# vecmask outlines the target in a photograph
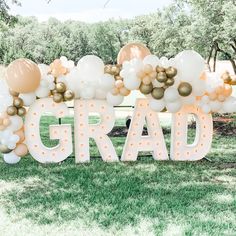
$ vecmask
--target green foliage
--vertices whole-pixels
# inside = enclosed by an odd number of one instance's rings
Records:
[[[121,47],[128,42],[141,42],[150,48],[151,52],[159,56],[163,56],[172,57],[182,50],[187,49],[193,49],[197,51],[205,58],[218,57],[231,60],[232,66],[236,56],[236,5],[234,0],[212,0],[208,1],[202,0],[175,0],[175,2],[167,7],[152,14],[140,16],[130,20],[111,20],[104,22],[89,24],[76,21],[71,21],[61,22],[52,18],[46,22],[40,23],[34,18],[27,18],[17,17],[14,24],[8,24],[7,17],[3,21],[0,17],[0,63],[7,64],[16,58],[23,57],[27,57],[39,63],[51,63],[54,59],[64,55],[77,62],[83,56],[89,54],[94,54],[99,56],[107,63],[116,63],[116,57]],[[0,0],[1,14],[8,15],[8,7],[3,0]]]

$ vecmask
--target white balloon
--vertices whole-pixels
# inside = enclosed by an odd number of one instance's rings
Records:
[[[154,99],[151,99],[149,103],[150,108],[155,111],[158,112],[162,111],[164,109],[166,105],[164,100],[162,99],[158,100]]]
[[[81,98],[86,99],[93,99],[95,96],[95,88],[93,87],[85,87],[87,88],[83,88],[80,92],[80,94]]]
[[[76,67],[72,69],[66,76],[62,77],[62,81],[61,79],[62,83],[63,81],[64,80],[67,87],[69,89],[75,93],[75,98],[79,98],[80,96],[79,90],[80,90],[82,83],[81,78],[80,80],[79,75],[78,68]]]
[[[141,83],[141,81],[136,75],[132,74],[130,75],[129,76],[124,78],[123,83],[124,81],[124,85],[127,89],[131,90],[135,90],[139,88]]]
[[[186,105],[190,105],[194,104],[196,100],[194,96],[190,95],[186,97],[183,97],[181,98],[182,102],[182,104]]]
[[[210,107],[212,112],[216,112],[220,111],[222,107],[222,103],[218,101],[210,101],[209,104]]]
[[[198,80],[202,72],[204,71],[205,65],[204,59],[201,56],[201,55],[196,52],[192,50],[186,50],[176,55],[178,56],[175,57],[176,63],[176,67],[178,71],[178,75],[179,75],[182,81],[191,82],[195,80]]]
[[[180,99],[176,100],[175,102],[171,102],[166,104],[166,107],[169,112],[174,113],[178,112],[181,108],[182,104]]]
[[[161,66],[166,67],[168,67],[169,66],[168,61],[169,61],[167,57],[162,57],[161,56],[160,61]]]
[[[236,98],[234,97],[230,97],[223,103],[223,107],[222,107],[224,112],[228,113],[232,113],[236,112]]]
[[[38,64],[39,70],[40,68],[41,76],[42,77],[47,76],[48,72],[50,71],[50,67],[48,65],[42,64]]]
[[[24,94],[20,94],[19,96],[23,101],[25,106],[29,106],[33,104],[36,100],[36,96],[35,93],[28,93]]]
[[[7,154],[4,154],[3,157],[4,161],[8,164],[17,164],[21,159],[20,157],[16,155],[14,151],[11,152]]]
[[[206,104],[204,104],[201,108],[204,113],[209,114],[211,112],[211,108],[210,105]]]
[[[210,101],[209,97],[206,95],[204,95],[201,99],[203,103],[209,103]]]
[[[90,81],[98,82],[99,78],[104,74],[104,65],[103,61],[99,57],[92,55],[89,55],[82,57],[79,61],[77,65],[78,71],[78,76],[82,77],[80,78],[82,79],[89,82]]]
[[[166,89],[164,94],[164,98],[166,102],[174,102],[180,98],[180,96],[177,89],[173,87],[170,87]]]
[[[113,95],[113,94],[109,92],[110,93],[108,93],[106,98],[108,103],[113,106],[117,106],[121,104],[123,102],[124,98],[124,96],[120,95]]]
[[[40,86],[35,92],[36,96],[39,98],[43,98],[48,97],[50,93],[50,89],[47,87],[42,87]]]
[[[201,79],[194,81],[192,85],[193,89],[192,93],[196,96],[201,96],[205,94],[206,90],[206,84],[204,80],[199,80]]]
[[[98,99],[106,99],[107,93],[107,92],[102,89],[98,88],[97,90],[96,88],[95,94],[95,98]]]
[[[20,116],[16,115],[14,116],[10,116],[10,118],[9,118],[11,122],[10,126],[8,126],[7,130],[8,129],[14,132],[15,131],[16,131],[22,128],[23,124],[23,120]]]
[[[115,81],[114,76],[113,76],[109,74],[104,74],[100,79],[100,88],[106,90],[104,91],[108,91],[110,90],[114,87],[115,83]]]
[[[146,56],[143,60],[143,64],[148,64],[153,66],[154,69],[157,65],[160,65],[160,61],[158,57],[154,55],[150,55]]]

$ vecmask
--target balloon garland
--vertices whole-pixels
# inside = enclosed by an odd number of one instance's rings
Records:
[[[19,162],[21,157],[26,156],[28,151],[25,142],[23,120],[28,108],[34,103],[36,99],[52,97],[53,101],[57,103],[71,101],[74,99],[105,99],[110,104],[114,106],[120,105],[123,101],[125,97],[130,95],[134,90],[138,90],[149,99],[149,106],[155,111],[160,112],[167,111],[173,113],[177,113],[185,104],[197,104],[201,109],[205,113],[217,112],[222,113],[229,113],[236,112],[236,98],[232,97],[232,86],[236,85],[236,77],[229,74],[229,72],[225,72],[221,75],[214,73],[204,73],[204,60],[196,51],[187,50],[180,53],[174,58],[170,59],[163,57],[159,59],[157,56],[151,54],[142,47],[139,54],[139,43],[135,48],[135,52],[131,50],[134,45],[128,47],[124,47],[119,54],[119,64],[115,65],[104,65],[103,61],[97,56],[89,55],[81,58],[76,67],[73,61],[67,60],[66,56],[55,60],[48,66],[43,64],[37,65],[33,62],[27,59],[19,59],[12,62],[7,68],[5,78],[0,80],[0,152],[4,154],[4,160],[8,163],[13,164]]]

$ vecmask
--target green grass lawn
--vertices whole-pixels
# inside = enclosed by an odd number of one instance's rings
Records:
[[[204,160],[196,162],[161,162],[155,161],[148,155],[143,154],[136,163],[103,163],[92,141],[91,150],[93,156],[91,163],[76,165],[73,156],[60,164],[43,165],[29,157],[22,159],[20,163],[14,166],[9,166],[1,160],[0,165],[0,235],[55,235],[59,236],[88,235],[230,235],[236,235],[236,169],[224,166],[226,163],[235,161],[236,153],[236,141],[235,137],[215,135],[211,152],[207,156],[212,162]],[[55,123],[56,119],[42,119],[42,136],[44,143],[49,146],[56,143],[48,141],[48,122]],[[111,138],[120,156],[125,137]],[[168,149],[170,144],[170,133],[167,128],[165,136]],[[190,130],[189,135],[192,141],[194,132]],[[72,119],[65,119],[63,123],[72,122]],[[123,125],[122,121],[118,121],[117,125]]]

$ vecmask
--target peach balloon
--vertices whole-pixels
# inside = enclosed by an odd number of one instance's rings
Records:
[[[26,156],[28,153],[28,149],[26,145],[24,144],[17,144],[16,148],[14,150],[15,154],[21,157]]]
[[[227,97],[229,97],[232,93],[232,86],[227,84],[225,84],[224,89],[223,95]]]
[[[33,92],[37,89],[40,84],[41,75],[38,66],[33,61],[26,59],[18,59],[14,61],[7,67],[6,74],[6,80],[9,87],[12,90],[19,93],[28,93]]]
[[[60,59],[55,59],[50,65],[51,74],[56,78],[62,75],[64,75],[68,72],[67,68],[65,68],[62,64]]]
[[[13,133],[19,136],[20,140],[19,139],[18,143],[22,143],[25,139],[25,136],[24,131],[25,130],[21,129]]]
[[[121,49],[119,52],[117,59],[117,63],[119,64],[123,64],[124,61],[128,61],[134,58],[143,59],[147,56],[151,54],[150,50],[144,45],[140,43],[130,43],[121,48]]]

